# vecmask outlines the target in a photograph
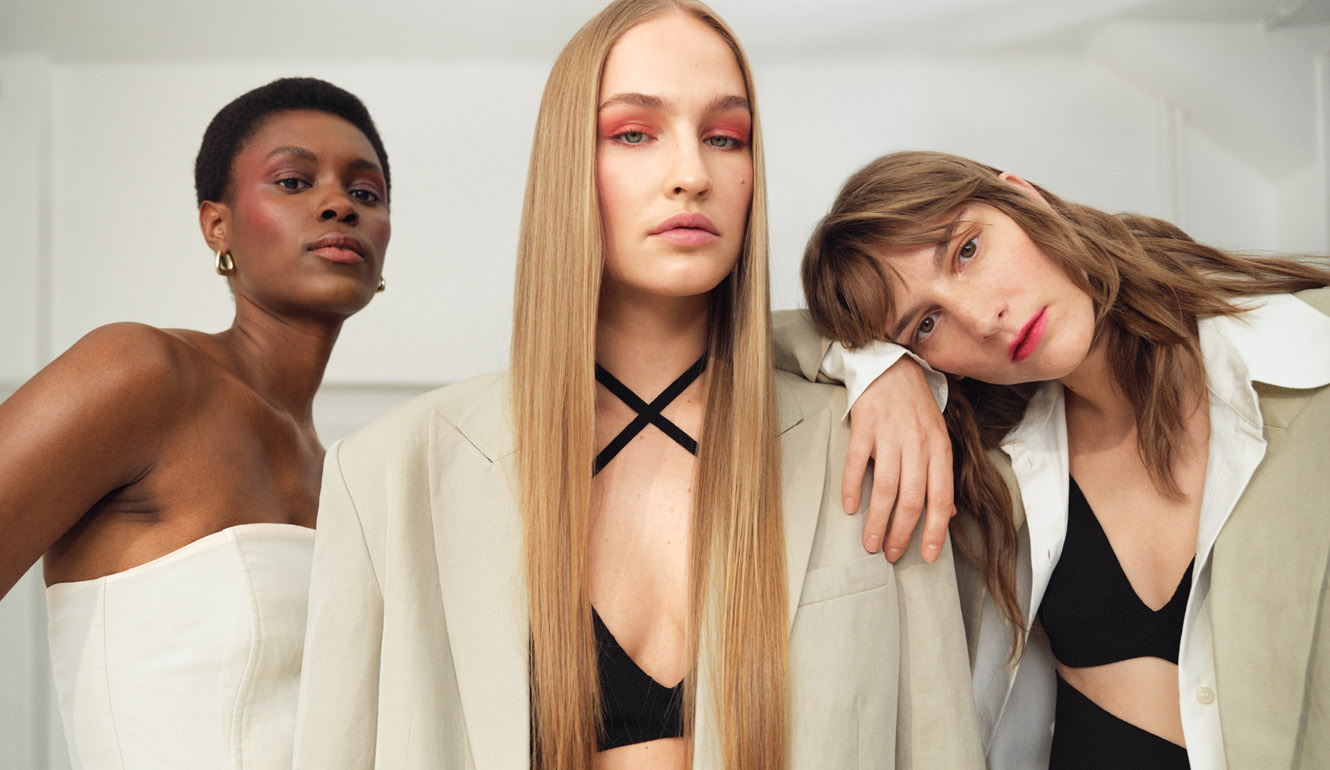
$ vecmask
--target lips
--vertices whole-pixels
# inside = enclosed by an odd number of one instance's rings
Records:
[[[1019,363],[1027,359],[1035,350],[1041,341],[1045,331],[1047,318],[1047,307],[1043,308],[1024,325],[1016,337],[1010,344],[1008,350],[1009,356],[1012,361]]]
[[[348,264],[359,263],[365,259],[365,248],[359,239],[352,235],[336,233],[330,233],[319,238],[307,246],[308,250],[330,261]]]
[[[650,234],[681,245],[699,245],[711,242],[719,238],[719,234],[715,226],[706,216],[696,213],[681,213],[665,220],[652,230]]]

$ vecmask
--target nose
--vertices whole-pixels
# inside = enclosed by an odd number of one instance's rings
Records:
[[[676,143],[672,149],[666,182],[670,195],[675,196],[704,197],[709,193],[711,185],[709,169],[701,147],[698,142],[686,138]]]
[[[321,221],[330,221],[334,220],[349,224],[355,224],[358,220],[358,214],[353,201],[345,192],[340,191],[327,195],[322,202],[319,217]]]
[[[977,338],[986,339],[998,333],[1001,329],[1006,313],[1006,308],[1001,299],[986,293],[972,291],[959,298],[953,311],[957,317]]]

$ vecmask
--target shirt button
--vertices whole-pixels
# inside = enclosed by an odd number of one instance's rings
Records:
[[[1196,689],[1194,695],[1197,702],[1203,705],[1209,705],[1213,703],[1215,699],[1215,693],[1211,688],[1203,686]]]

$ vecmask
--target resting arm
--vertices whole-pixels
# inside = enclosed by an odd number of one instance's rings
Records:
[[[922,366],[901,347],[881,342],[852,352],[819,336],[804,311],[779,311],[773,317],[777,366],[814,381],[843,381],[849,390],[851,439],[842,481],[842,507],[851,514],[859,508],[859,491],[871,459],[875,468],[863,541],[866,551],[875,552],[884,545],[888,559],[894,561],[904,552],[923,513],[922,555],[929,563],[939,558],[949,521],[954,514],[951,445],[940,410],[946,399],[945,377]]]

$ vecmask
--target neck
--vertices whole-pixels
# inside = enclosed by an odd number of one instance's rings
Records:
[[[710,295],[683,298],[669,297],[625,297],[609,289],[602,291],[597,321],[596,361],[633,391],[645,397],[661,391],[705,353],[708,342]]]
[[[234,372],[245,381],[269,404],[289,414],[303,424],[313,426],[313,399],[321,383],[327,363],[344,319],[340,318],[300,318],[282,317],[238,301],[236,316],[231,328],[215,336],[228,354]]]
[[[1095,342],[1086,358],[1078,368],[1060,380],[1066,391],[1068,413],[1074,412],[1083,419],[1095,423],[1103,432],[1116,434],[1133,431],[1135,427],[1135,413],[1126,395],[1119,387],[1109,362],[1107,338]]]

